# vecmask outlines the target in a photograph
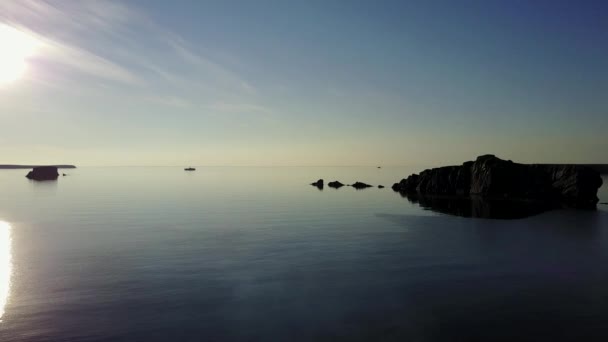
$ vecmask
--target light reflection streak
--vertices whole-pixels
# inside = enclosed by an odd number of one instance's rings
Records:
[[[4,221],[0,221],[0,322],[2,322],[2,318],[5,312],[5,308],[9,297],[11,282],[12,265],[11,244],[11,228],[10,224]]]

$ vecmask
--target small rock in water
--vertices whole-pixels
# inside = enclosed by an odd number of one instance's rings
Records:
[[[323,189],[324,184],[324,180],[323,179],[319,179],[319,180],[313,183],[311,183],[311,185],[316,187],[320,189]]]
[[[334,188],[338,189],[339,188],[343,186],[344,186],[344,184],[338,181],[332,181],[328,183],[328,186]]]
[[[373,186],[362,182],[358,182],[358,180],[356,183],[352,184],[352,188],[353,187],[356,189],[363,189],[368,188]]]
[[[386,188],[382,185],[378,185],[378,188],[381,188],[379,189]]]

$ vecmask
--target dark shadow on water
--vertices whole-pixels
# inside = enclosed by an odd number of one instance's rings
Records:
[[[425,209],[447,214],[465,217],[500,219],[519,219],[536,215],[554,208],[553,204],[545,202],[524,200],[496,199],[486,199],[479,197],[470,196],[465,197],[451,196],[424,196],[417,194],[404,194],[400,194],[412,203],[418,204]]]
[[[518,233],[530,234],[530,232],[539,238],[539,244],[549,241],[546,238],[559,236],[569,242],[575,241],[579,239],[592,240],[599,238],[603,227],[608,227],[608,213],[597,211],[565,209],[557,209],[519,220],[498,220],[492,219],[470,220],[462,217],[454,216],[399,215],[384,213],[376,213],[375,216],[408,229],[412,229],[421,234],[433,234],[452,241],[462,235],[462,230],[475,229],[477,236],[486,241],[496,240],[503,244]],[[529,236],[525,240],[530,241]]]

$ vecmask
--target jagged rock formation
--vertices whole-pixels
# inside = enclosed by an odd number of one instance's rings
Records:
[[[25,176],[29,179],[41,181],[44,180],[56,180],[59,175],[57,167],[53,166],[43,166],[41,167],[36,167]]]
[[[597,190],[602,184],[602,180],[598,172],[585,166],[577,165],[520,164],[498,158],[493,155],[482,155],[474,161],[465,162],[460,166],[448,166],[425,170],[419,174],[414,174],[393,185],[393,190],[403,193],[413,193],[427,195],[480,196],[486,198],[532,199],[538,199],[566,204],[578,208],[595,208],[598,201]]]

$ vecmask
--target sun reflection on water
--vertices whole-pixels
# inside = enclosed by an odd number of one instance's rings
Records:
[[[5,311],[5,307],[9,296],[12,267],[11,252],[11,226],[6,222],[0,220],[0,323]]]

